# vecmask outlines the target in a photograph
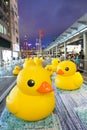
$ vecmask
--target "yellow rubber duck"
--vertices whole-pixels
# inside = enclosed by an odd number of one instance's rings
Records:
[[[56,72],[57,66],[60,62],[60,59],[58,58],[53,58],[51,63],[52,65],[52,69],[55,73]]]
[[[38,58],[40,57],[34,57],[34,61],[36,65],[42,66],[42,61],[43,61],[42,57]]]
[[[24,64],[23,63],[23,68],[29,67],[27,68],[32,67],[31,64],[35,64],[32,59],[33,59],[31,56],[30,58],[26,58]]]
[[[11,72],[15,75],[18,75],[21,69],[21,67],[19,66],[15,66],[13,72]]]
[[[51,62],[52,63],[48,65],[48,63],[45,68],[47,71],[49,71],[50,77],[55,71],[56,73],[57,66],[60,62],[59,58],[53,58]]]
[[[15,115],[16,116],[24,120],[31,121],[37,121],[42,119],[45,118],[51,114],[54,109],[55,105],[55,97],[53,89],[51,85],[51,81],[50,77],[48,73],[44,68],[37,65],[32,62],[33,63],[29,65],[31,66],[29,67],[23,68],[19,74],[17,78],[17,85],[13,88],[8,96],[7,95],[6,101],[6,105],[9,111]],[[32,68],[31,67],[32,64]]]
[[[74,62],[67,60],[60,62],[57,67],[57,72],[56,70],[57,76],[55,78],[55,86],[58,88],[65,90],[74,90],[80,88],[83,82],[83,78],[79,72],[76,72],[76,64]]]
[[[53,72],[52,65],[46,65],[45,69],[49,72],[50,76],[52,76]]]

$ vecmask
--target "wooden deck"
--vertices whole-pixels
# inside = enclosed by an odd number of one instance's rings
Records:
[[[56,112],[60,121],[61,129],[62,130],[87,130],[87,127],[86,126],[80,118],[77,113],[76,110],[81,107],[84,110],[83,108],[86,108],[87,110],[87,88],[86,88],[87,86],[83,84],[81,88],[77,90],[71,91],[65,91],[57,89],[54,84],[54,80],[53,82],[53,85],[55,90],[56,102]]]

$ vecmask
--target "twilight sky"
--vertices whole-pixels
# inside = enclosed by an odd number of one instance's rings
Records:
[[[27,35],[28,41],[29,42],[34,45],[36,42],[36,38],[40,37],[39,36],[39,30],[42,29],[44,30],[44,36],[42,39],[42,44],[46,46],[45,47],[55,39],[69,27],[81,17],[86,13],[87,13],[87,0],[18,0],[19,20],[19,25],[20,41],[22,43],[24,39],[24,36]]]

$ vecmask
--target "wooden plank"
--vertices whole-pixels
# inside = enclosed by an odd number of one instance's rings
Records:
[[[56,108],[57,114],[59,118],[62,130],[87,130],[82,122],[78,116],[75,111],[75,107],[76,108],[80,107],[84,105],[84,106],[86,105],[87,107],[87,92],[84,87],[84,83],[81,88],[77,90],[68,92],[69,91],[65,91],[61,93],[61,91],[57,91],[59,90],[55,87],[54,80],[54,78],[52,79],[53,81],[52,83],[55,91],[56,101]]]
[[[56,108],[57,114],[59,118],[61,125],[62,130],[79,130],[77,129],[76,129],[71,119],[70,118],[69,114],[62,101],[60,96],[58,95],[60,94],[56,94]]]
[[[60,96],[63,102],[63,103],[65,106],[67,110],[67,112],[69,116],[68,119],[69,117],[72,122],[75,128],[75,129],[72,130],[87,130],[87,127],[86,129],[83,123],[82,123],[80,119],[76,113],[73,108],[74,108],[72,105],[72,100],[70,100],[67,96],[69,95],[65,95],[61,94]],[[68,124],[70,125],[69,122]]]

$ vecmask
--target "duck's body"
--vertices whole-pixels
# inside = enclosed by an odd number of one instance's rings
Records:
[[[30,67],[32,64],[32,67],[23,68],[17,78],[17,84],[11,91],[6,100],[6,105],[8,109],[8,110],[16,116],[22,119],[30,121],[36,121],[44,118],[48,116],[51,114],[55,106],[55,97],[52,86],[51,85],[51,80],[49,75],[47,71],[43,67],[39,65],[39,66],[34,65],[31,61],[30,63]]]
[[[73,61],[66,60],[64,61],[63,61],[60,63],[59,64],[57,67],[57,71],[56,72],[57,74],[55,78],[55,83],[56,87],[64,90],[73,90],[81,87],[82,83],[83,83],[83,79],[80,73],[78,72],[76,72],[76,67],[75,63],[71,62]]]
[[[46,97],[45,95],[43,96],[32,96],[23,94],[18,88],[19,87],[15,86],[8,97],[6,101],[7,103],[7,108],[14,114],[18,117],[25,120],[34,121],[42,119],[48,116],[53,111],[55,103],[54,97],[54,93],[53,92],[49,94],[46,94]]]
[[[55,79],[55,83],[56,87],[64,90],[72,90],[77,89],[82,85],[83,79],[80,73],[78,72],[77,71],[74,75],[68,76],[57,75]]]

